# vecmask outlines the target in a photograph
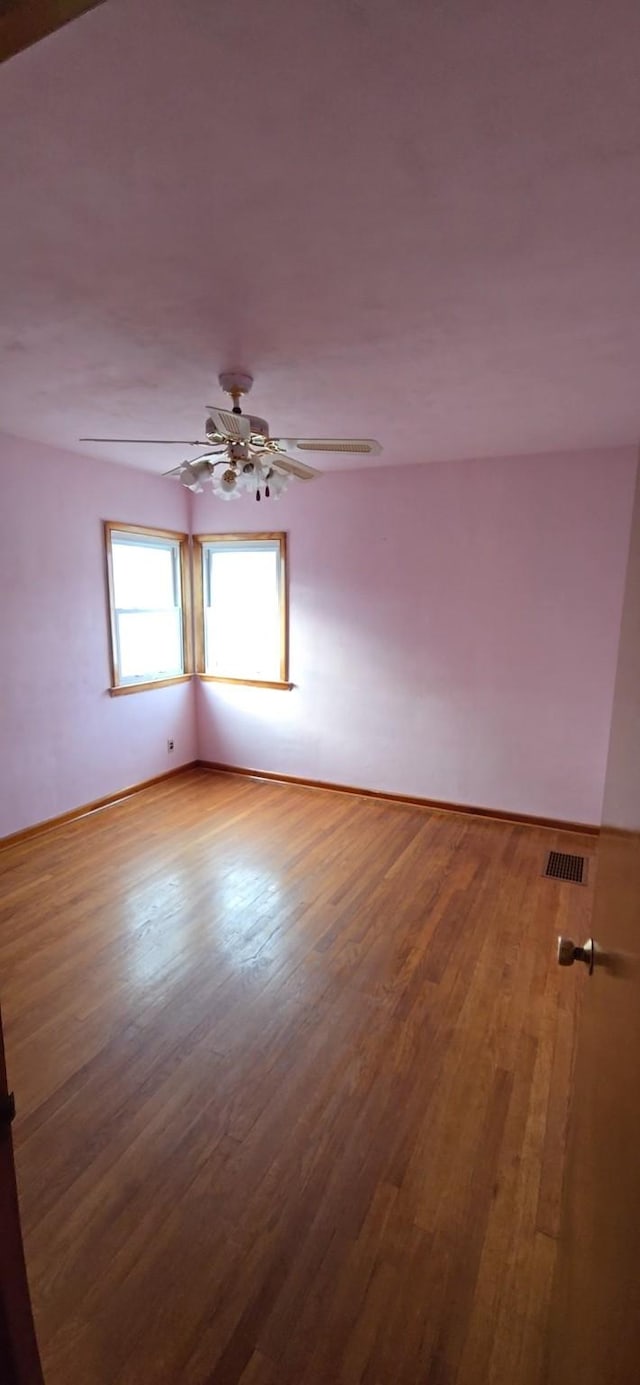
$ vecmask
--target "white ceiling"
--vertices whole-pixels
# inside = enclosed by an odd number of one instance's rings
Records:
[[[280,433],[375,435],[384,443],[383,464],[635,443],[639,435],[640,283],[640,7],[635,0],[518,0],[269,0],[110,0],[1,67],[2,157],[0,403],[3,431],[157,470],[176,464],[183,449],[88,447],[76,441],[82,433],[200,437],[206,403],[218,400],[217,370],[240,365],[257,377],[251,404]]]

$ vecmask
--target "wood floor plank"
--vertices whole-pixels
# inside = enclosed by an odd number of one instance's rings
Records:
[[[538,1385],[557,1231],[574,1032],[576,978],[554,967],[554,934],[586,935],[591,890],[542,879],[542,858],[550,847],[594,854],[593,841],[547,830],[196,770],[0,853],[0,969],[9,1073],[18,1101],[15,1144],[25,1243],[47,1385],[470,1385]]]

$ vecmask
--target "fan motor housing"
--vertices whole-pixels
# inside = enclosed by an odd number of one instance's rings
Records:
[[[267,439],[269,438],[269,426],[266,420],[257,416],[249,415],[245,415],[249,420],[252,434],[256,434]]]

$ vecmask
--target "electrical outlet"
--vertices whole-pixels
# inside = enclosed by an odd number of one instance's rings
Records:
[[[167,742],[167,749],[168,753],[170,753],[174,751],[174,740],[170,738]]]

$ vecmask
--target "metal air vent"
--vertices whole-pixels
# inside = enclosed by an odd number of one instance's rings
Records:
[[[548,854],[543,872],[544,877],[583,885],[587,884],[587,872],[588,862],[586,857],[552,850]]]

